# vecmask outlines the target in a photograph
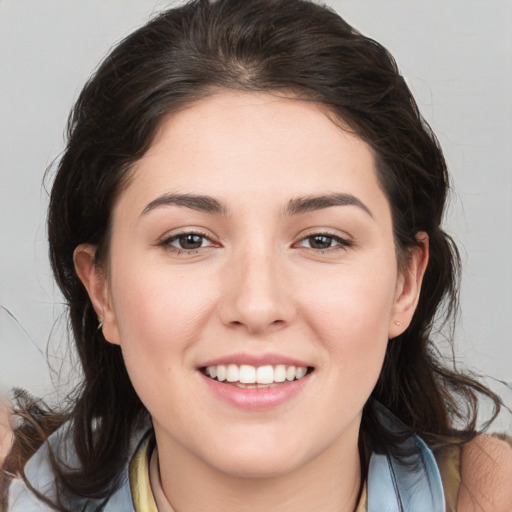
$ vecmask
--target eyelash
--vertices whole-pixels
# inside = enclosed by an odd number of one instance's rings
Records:
[[[213,241],[205,233],[198,231],[184,231],[186,232],[181,232],[166,238],[161,241],[158,245],[164,247],[166,250],[180,254],[184,253],[189,254],[194,254],[201,249],[205,249],[215,245]],[[202,246],[196,248],[190,249],[179,247],[172,245],[172,243],[180,239],[188,237],[195,237],[193,236],[202,238],[201,243],[206,240],[210,244],[204,247]]]
[[[329,232],[320,232],[318,233],[314,232],[300,239],[298,243],[299,246],[304,247],[306,246],[302,245],[302,243],[309,240],[311,244],[311,239],[317,238],[321,238],[328,239],[331,243],[334,242],[337,244],[324,248],[305,247],[310,249],[316,252],[323,253],[327,251],[344,250],[348,248],[354,246],[352,241]]]
[[[167,250],[179,254],[195,254],[200,250],[210,248],[216,244],[205,233],[198,231],[184,231],[163,239],[158,245],[163,247]],[[323,253],[329,251],[344,250],[353,246],[353,242],[347,239],[328,232],[315,232],[301,238],[295,246],[304,247],[316,252]],[[175,247],[172,243],[188,237],[200,237],[201,246],[194,248]],[[309,240],[309,244],[314,238],[321,238],[326,239],[326,242],[330,244],[334,242],[335,244],[324,248],[306,247],[303,243]],[[208,241],[210,245],[202,246],[203,241]]]

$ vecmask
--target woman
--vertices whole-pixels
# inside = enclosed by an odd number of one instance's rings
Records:
[[[457,251],[440,226],[449,181],[442,153],[388,52],[328,10],[302,0],[201,1],[165,12],[127,38],[107,58],[82,91],[70,119],[68,145],[61,160],[52,190],[48,227],[53,271],[66,298],[84,379],[69,410],[56,415],[19,400],[28,421],[18,429],[18,444],[43,437],[60,425],[11,482],[7,510],[291,510],[373,511],[510,510],[512,497],[505,484],[512,474],[512,454],[503,441],[476,436],[476,393],[490,396],[499,410],[499,399],[478,383],[441,365],[429,339],[433,318],[444,299],[450,315],[456,298]],[[16,445],[7,463],[15,475],[24,461]]]

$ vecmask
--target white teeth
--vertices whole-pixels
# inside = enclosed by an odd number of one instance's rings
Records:
[[[304,377],[305,376],[307,372],[307,368],[303,367],[297,367],[295,373],[295,375],[296,379],[300,379]]]
[[[216,367],[217,379],[218,380],[222,382],[222,381],[226,380],[226,367],[223,365],[219,365]]]
[[[256,382],[262,384],[270,384],[274,382],[274,370],[272,366],[268,365],[269,366],[262,366],[257,368],[256,375]]]
[[[268,365],[257,367],[249,365],[240,365],[230,364],[228,365],[222,365],[210,366],[205,368],[205,374],[221,382],[226,381],[232,383],[238,382],[242,384],[271,384],[302,379],[307,373],[307,367],[301,367],[281,365],[272,366]]]
[[[255,367],[248,365],[241,365],[239,371],[239,382],[241,383],[250,384],[254,384],[256,381],[256,371]]]
[[[274,369],[274,381],[277,382],[284,382],[286,379],[286,366],[284,365],[277,365]]]
[[[286,374],[286,378],[289,382],[290,381],[294,380],[295,376],[296,368],[295,366],[289,366],[287,369]]]
[[[231,364],[227,366],[226,373],[226,380],[229,382],[238,382],[239,380],[239,368],[237,365]]]

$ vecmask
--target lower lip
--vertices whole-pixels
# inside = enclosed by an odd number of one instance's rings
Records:
[[[235,385],[217,381],[208,377],[200,373],[209,389],[219,398],[225,402],[240,409],[251,411],[260,411],[274,408],[290,400],[300,393],[309,380],[311,373],[301,379],[276,385],[272,387],[256,388],[242,388]]]

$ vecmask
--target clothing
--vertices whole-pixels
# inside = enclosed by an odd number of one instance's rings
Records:
[[[432,452],[418,436],[411,436],[404,441],[402,447],[409,449],[411,454],[402,462],[391,455],[373,453],[370,458],[367,480],[364,484],[368,494],[363,493],[357,512],[455,512],[456,500],[460,478],[457,459],[459,451],[455,450],[438,464]],[[148,444],[151,434],[147,427],[135,433],[130,449],[131,457],[123,471],[120,487],[112,495],[104,508],[104,512],[157,512],[155,501],[149,480],[149,462],[151,450]],[[48,445],[44,444],[25,466],[26,476],[32,485],[50,499],[55,499],[56,492],[49,461]],[[38,500],[20,479],[13,481],[10,486],[7,512],[51,512],[51,508]],[[71,446],[69,428],[65,425],[49,438],[49,443],[55,454],[72,467],[76,467],[77,461]],[[387,428],[396,432],[403,430],[402,423],[383,407],[377,404],[378,420]],[[85,500],[78,497],[70,500],[68,507],[72,510],[91,511],[99,504],[99,500]],[[443,479],[445,482],[447,507],[443,487]],[[440,471],[440,466],[443,470],[443,477]]]

